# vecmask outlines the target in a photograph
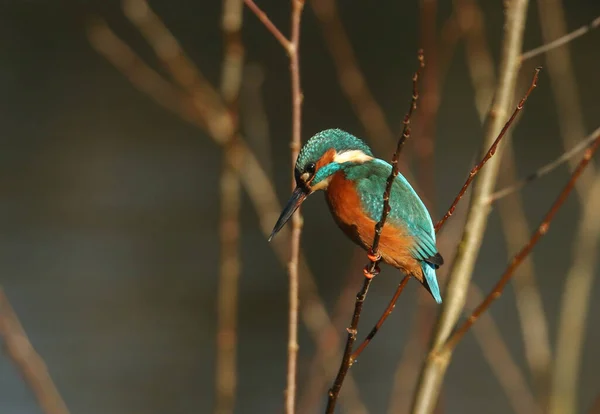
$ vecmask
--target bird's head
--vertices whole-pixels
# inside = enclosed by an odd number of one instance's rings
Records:
[[[373,155],[369,147],[360,139],[344,131],[337,129],[328,129],[318,133],[308,140],[299,153],[294,170],[296,186],[291,196],[274,227],[269,240],[282,228],[308,195],[319,190],[325,190],[335,173],[350,166],[364,163],[373,159]]]

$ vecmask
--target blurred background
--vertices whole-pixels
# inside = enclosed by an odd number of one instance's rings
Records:
[[[203,129],[148,96],[100,51],[113,51],[106,26],[166,80],[170,75],[118,1],[82,1],[4,0],[0,2],[0,86],[2,93],[0,171],[0,282],[31,341],[47,365],[54,381],[72,414],[214,412],[218,321],[220,178],[224,150]],[[409,101],[417,48],[424,46],[430,67],[421,94],[431,93],[435,116],[416,122],[402,170],[418,181],[435,220],[444,213],[477,157],[483,133],[476,98],[481,99],[473,73],[487,68],[461,31],[477,27],[496,71],[504,22],[503,1],[430,2],[337,2],[337,11],[373,98],[380,107],[391,136],[372,136],[347,97],[327,37],[327,30],[340,30],[307,2],[302,18],[300,59],[304,103],[302,141],[324,128],[339,127],[366,139],[380,158],[389,159]],[[235,413],[282,412],[286,373],[288,284],[286,268],[278,259],[271,246],[288,244],[285,235],[267,244],[255,205],[243,189],[240,201],[240,268],[237,308],[237,376]],[[499,188],[552,160],[600,126],[600,33],[597,29],[556,50],[554,70],[546,67],[512,134],[516,168],[503,164]],[[238,105],[241,132],[274,185],[280,204],[290,193],[291,100],[287,55],[256,17],[245,7],[241,32],[245,66]],[[392,316],[352,370],[361,403],[370,413],[382,413],[400,396],[398,413],[406,409],[427,340],[430,320],[418,321],[419,312],[433,312],[412,281]],[[335,334],[344,335],[365,260],[335,226],[320,194],[305,203],[302,247],[325,309],[334,316]],[[576,255],[585,204],[576,192],[568,201],[531,257],[546,319],[551,353],[555,354],[566,281]],[[221,2],[152,0],[148,3],[211,84],[219,88],[224,52]],[[515,409],[472,332],[460,343],[446,376],[441,406],[449,413],[508,413]],[[591,277],[600,275],[595,263],[598,235],[588,236],[587,318],[582,319],[581,366],[577,388],[578,412],[590,412],[600,390],[600,287]],[[473,279],[483,292],[490,290],[518,246],[507,244],[498,208],[493,209]],[[322,386],[310,387],[315,376],[324,377],[313,361],[317,349],[312,332],[301,323],[299,334],[299,412],[321,412],[332,376],[325,375]],[[514,289],[509,287],[490,312],[528,387],[536,390],[535,378],[530,375]],[[9,414],[41,413],[33,394],[6,352],[0,358],[0,413]],[[567,165],[526,187],[519,203],[532,230],[568,179]],[[361,319],[361,333],[366,333],[385,307],[399,280],[398,273],[386,267],[373,284]],[[540,7],[558,2],[530,2],[523,50],[541,46],[561,28],[557,23],[542,27]],[[567,32],[587,24],[600,15],[600,3],[595,0],[564,0],[564,22]],[[258,2],[285,35],[289,34],[290,3],[265,0]],[[450,258],[460,234],[460,208],[440,243],[443,256]],[[535,65],[553,65],[541,54],[523,64],[517,94],[527,85]],[[398,382],[394,380],[399,361],[409,353],[414,368]],[[427,322],[419,339],[406,351],[415,326]],[[561,110],[561,92],[576,99]],[[358,407],[341,403],[340,412],[357,412]],[[263,225],[269,228],[276,218],[271,213]]]

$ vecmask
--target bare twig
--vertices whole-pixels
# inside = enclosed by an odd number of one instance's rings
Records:
[[[375,225],[375,232],[371,250],[369,254],[369,263],[364,269],[365,277],[361,290],[357,294],[354,311],[350,326],[347,330],[348,335],[343,357],[338,374],[328,394],[328,401],[326,413],[330,414],[334,412],[336,403],[345,377],[351,365],[351,357],[354,343],[356,339],[358,324],[363,304],[373,277],[379,272],[377,265],[381,258],[378,252],[378,246],[382,230],[390,210],[389,199],[393,182],[399,173],[398,168],[398,157],[406,141],[410,136],[410,120],[417,103],[418,95],[417,85],[419,77],[424,66],[424,59],[423,52],[419,50],[419,67],[413,77],[413,94],[410,107],[404,119],[403,124],[404,125],[402,134],[398,141],[396,149],[391,161],[392,169],[391,173],[387,180],[385,190],[383,196],[383,206],[381,218]]]
[[[540,406],[548,388],[548,374],[551,366],[552,352],[550,343],[548,322],[541,295],[535,275],[535,269],[533,259],[529,256],[524,259],[519,271],[515,276],[512,286],[514,290],[522,335],[525,355],[538,401]],[[509,260],[528,241],[531,232],[525,213],[523,200],[518,193],[504,199],[497,205],[500,216]],[[514,149],[512,142],[508,141],[505,149],[504,158],[499,181],[513,180],[516,173]],[[518,387],[525,390],[529,388],[526,382],[524,387]],[[527,412],[535,412],[530,408]],[[539,407],[535,410],[539,412]]]
[[[515,183],[493,193],[489,198],[488,202],[493,203],[511,194],[520,190],[531,182],[546,175],[574,158],[578,154],[586,148],[593,142],[600,131],[600,127],[569,150],[560,155],[559,157],[538,169]]]
[[[237,146],[237,140],[235,136],[225,147],[223,155],[224,160],[221,178],[221,217],[220,228],[221,256],[218,295],[218,323],[216,368],[215,366],[216,383],[215,414],[233,414],[237,381],[237,339],[238,283],[240,272],[240,254],[239,250],[240,228],[239,216],[240,206],[240,186],[239,171],[241,160]],[[225,42],[225,55],[222,68],[221,95],[226,103],[238,130],[238,99],[242,77],[244,48],[241,39],[242,14],[243,4],[241,0],[224,0],[223,5],[222,26]]]
[[[200,90],[192,98],[178,88],[166,81],[138,57],[131,48],[115,35],[104,21],[97,18],[88,29],[88,36],[93,47],[128,78],[132,84],[166,109],[179,115],[184,120],[207,131],[210,137],[219,145],[225,145],[232,137],[227,135],[228,125],[233,125],[233,120],[223,104],[219,102],[220,96],[213,89],[204,95]],[[271,233],[272,224],[277,218],[281,209],[273,184],[253,152],[240,137],[237,141],[239,155],[244,161],[241,166],[240,177],[258,214],[261,231],[267,236]],[[314,341],[318,342],[324,332],[330,329],[331,321],[320,297],[314,278],[303,255],[299,254],[299,266],[303,276],[300,281],[301,309],[303,320]],[[348,392],[344,399],[347,404],[354,407],[363,407],[359,399],[355,384],[349,374],[346,383]],[[289,244],[275,243],[271,245],[281,263],[288,261],[290,255]],[[213,88],[204,79],[196,67],[183,66],[180,73],[197,73],[202,87]],[[167,30],[153,13],[152,25],[162,33]],[[335,373],[336,367],[333,360],[324,361],[327,372]],[[172,36],[163,41],[173,47],[179,47]],[[280,231],[282,239],[290,237],[289,229],[285,228]],[[192,64],[185,59],[183,65]],[[219,127],[220,121],[226,127]]]
[[[516,269],[530,253],[541,237],[547,233],[552,220],[571,192],[577,180],[583,172],[594,154],[600,145],[600,134],[585,152],[581,160],[572,175],[570,179],[555,201],[537,229],[533,234],[527,244],[516,254],[496,285],[490,293],[478,307],[473,312],[470,316],[452,335],[444,344],[440,353],[446,354],[452,352],[458,343],[466,333],[477,320],[501,294],[504,288],[513,275]]]
[[[585,125],[577,81],[575,75],[569,45],[562,43],[563,47],[547,49],[544,56],[558,114],[557,120],[565,151],[576,145],[588,132]],[[562,318],[557,337],[567,339],[561,344],[569,344],[570,350],[561,346],[560,352],[567,351],[561,355],[557,347],[555,356],[550,388],[549,405],[545,407],[552,414],[577,411],[577,388],[579,363],[576,362],[580,345],[576,342],[583,339],[583,335],[575,335],[571,338],[566,338],[572,333],[568,325],[562,324]],[[565,307],[560,309],[560,319],[564,313],[567,321],[582,326],[585,316],[587,292],[570,288],[579,285],[579,281],[589,280],[593,279],[595,254],[583,258],[577,255],[573,257],[581,272],[569,273],[569,279],[564,282],[567,289],[564,293],[580,295],[571,297],[563,296],[562,305],[576,305],[575,312]],[[546,44],[554,44],[568,34],[563,2],[559,0],[537,1],[542,40]],[[593,160],[575,185],[582,206],[588,197],[590,189],[594,187],[593,183],[598,172]],[[581,227],[574,245],[589,246],[589,237]],[[575,168],[576,160],[568,162],[571,169]],[[600,18],[596,18],[593,24],[597,27],[600,23]],[[580,320],[570,319],[575,314]]]
[[[286,414],[293,414],[295,410],[298,340],[298,318],[299,298],[298,261],[300,250],[300,242],[302,223],[301,211],[299,208],[292,218],[291,256],[288,267],[290,284],[289,293],[289,331],[286,400]],[[292,0],[291,46],[288,50],[290,61],[291,89],[292,93],[292,122],[291,155],[291,173],[292,189],[296,186],[294,168],[301,146],[301,138],[302,94],[300,82],[299,54],[300,38],[300,22],[305,0]]]
[[[491,369],[505,393],[514,412],[520,414],[540,414],[540,408],[521,369],[512,356],[499,328],[489,312],[481,316],[478,323],[473,328],[474,335],[479,344],[483,354]],[[484,298],[482,291],[471,284],[464,315],[466,318]]]
[[[432,413],[437,403],[443,377],[450,360],[450,354],[442,356],[438,352],[450,334],[462,312],[475,261],[478,254],[487,222],[490,207],[481,202],[492,192],[496,179],[500,162],[499,157],[493,157],[474,184],[466,223],[457,254],[450,270],[445,299],[435,332],[429,354],[422,369],[418,387],[413,402],[412,412],[416,414],[427,414]],[[510,107],[517,76],[517,64],[521,50],[528,0],[515,0],[507,4],[505,31],[502,49],[498,83],[493,103],[485,127],[485,136],[482,144],[483,152],[487,151],[493,145],[502,129],[502,122]]]
[[[472,168],[466,181],[444,216],[438,222],[435,226],[436,232],[439,231],[446,221],[453,213],[457,205],[476,175],[495,153],[500,142],[508,130],[518,114],[522,110],[525,103],[531,93],[537,85],[538,76],[541,69],[539,66],[535,71],[530,87],[515,109],[513,113],[502,129],[493,143],[480,162]]]
[[[289,42],[282,34],[263,11],[251,0],[244,0],[245,4],[253,11],[265,26],[282,45],[288,54],[290,61],[290,67],[292,98],[292,133],[291,144],[292,188],[296,186],[294,168],[301,146],[301,127],[302,103],[303,99],[300,82],[299,54],[300,38],[300,23],[305,0],[291,0],[292,5],[291,22],[291,34]],[[298,310],[299,306],[298,293],[299,289],[298,272],[298,263],[302,222],[300,209],[299,208],[292,218],[291,256],[288,265],[288,269],[290,285],[289,290],[289,328],[287,374],[286,405],[286,413],[291,414],[295,412],[296,383],[298,343],[297,335],[298,327]]]
[[[244,0],[244,2],[255,14],[263,24],[266,27],[289,54],[293,53],[294,42],[289,40],[282,33],[262,10],[255,4],[253,0]]]
[[[538,76],[541,68],[536,68],[530,87],[515,109],[513,113],[489,149],[485,154],[482,160],[471,170],[465,183],[444,217],[435,225],[436,234],[442,228],[448,218],[453,214],[460,200],[464,195],[475,176],[481,169],[486,162],[494,155],[501,140],[504,136],[518,114],[523,108],[524,104],[533,90],[537,85]],[[386,312],[378,323],[379,327],[383,324],[389,313]],[[367,344],[361,344],[360,348],[361,352]],[[398,288],[398,290],[403,290],[403,285],[401,284]],[[398,291],[396,292],[399,297]],[[393,296],[397,299],[396,295]]]
[[[585,335],[586,317],[589,311],[599,247],[600,221],[600,177],[597,173],[588,195],[573,246],[573,262],[567,273],[561,303],[561,310],[559,318],[557,335],[556,356],[554,360],[554,370],[551,380],[551,394],[549,398],[549,413],[554,414],[569,412],[572,407],[578,413],[577,401],[578,381],[581,368],[581,360]],[[600,138],[600,131],[595,135]]]
[[[411,276],[405,275],[401,281],[394,295],[390,301],[384,312],[376,324],[369,333],[363,342],[357,348],[351,355],[349,365],[353,365],[360,355],[364,349],[370,342],[375,335],[392,312],[399,297],[403,291],[407,283]]]
[[[0,335],[4,343],[6,352],[18,369],[35,396],[44,414],[70,414],[49,374],[47,367],[43,360],[33,347],[17,316],[9,302],[2,288],[0,288]]]
[[[323,394],[327,389],[329,381],[337,374],[338,364],[333,365],[333,370],[324,370],[322,365],[328,365],[326,361],[338,361],[341,356],[340,348],[342,338],[338,333],[343,330],[346,323],[345,318],[345,310],[351,307],[355,299],[356,293],[360,287],[361,280],[356,277],[356,270],[364,260],[364,250],[357,246],[348,265],[347,280],[336,300],[332,313],[332,325],[324,332],[316,343],[316,350],[312,357],[308,371],[305,375],[303,390],[298,406],[298,412],[303,413],[315,412],[317,404],[320,404]],[[351,378],[347,377],[340,398],[344,411],[350,414],[356,414],[367,411],[364,405],[358,401],[347,405],[348,396],[353,394],[352,390]]]
[[[536,283],[532,258],[526,258],[514,283],[516,303],[523,334],[523,341],[528,363],[538,389],[542,388],[540,379],[550,360],[550,345],[546,319],[540,293]],[[482,122],[485,122],[486,113],[492,100],[496,81],[492,55],[486,40],[484,16],[477,2],[473,0],[456,0],[454,11],[461,17],[462,25],[465,29],[467,63],[475,91],[477,111]],[[493,321],[489,315],[482,319],[475,330],[475,336],[481,347],[483,354],[496,376],[515,412],[522,413],[531,413],[537,410],[535,398],[518,365],[513,360],[509,351]],[[501,204],[499,211],[510,256],[527,241],[530,234],[520,198],[512,198],[509,205]],[[515,168],[512,153],[512,144],[509,131],[505,140],[505,152],[501,177],[514,173]],[[474,295],[483,296],[472,284],[467,302],[468,307]],[[497,341],[490,345],[490,337],[495,337]]]
[[[550,42],[526,52],[521,55],[521,60],[522,62],[540,55],[564,45],[599,27],[600,25],[600,17],[596,17],[593,21],[585,25]]]

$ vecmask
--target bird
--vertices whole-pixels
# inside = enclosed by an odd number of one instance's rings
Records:
[[[321,190],[325,192],[328,207],[339,228],[355,243],[367,251],[372,259],[371,249],[375,231],[375,224],[380,220],[383,210],[383,196],[387,181],[393,167],[384,160],[376,158],[367,144],[350,133],[339,129],[326,129],[312,136],[300,150],[294,167],[295,189],[282,211],[268,240],[273,239],[309,195]],[[438,304],[442,301],[435,271],[445,262],[436,247],[436,236],[431,217],[424,203],[404,176],[399,173],[393,182],[389,200],[390,210],[380,238],[378,253],[383,262],[396,268],[406,275],[416,278],[427,290]]]

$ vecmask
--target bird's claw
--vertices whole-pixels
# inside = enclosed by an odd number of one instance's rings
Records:
[[[371,262],[376,263],[381,260],[381,255],[379,252],[375,252],[375,253],[371,250],[370,250],[367,255],[368,258]]]
[[[365,277],[369,279],[372,279],[379,274],[380,270],[379,266],[375,266],[375,267],[372,272],[369,265],[368,267],[368,265],[364,267],[363,272]]]

